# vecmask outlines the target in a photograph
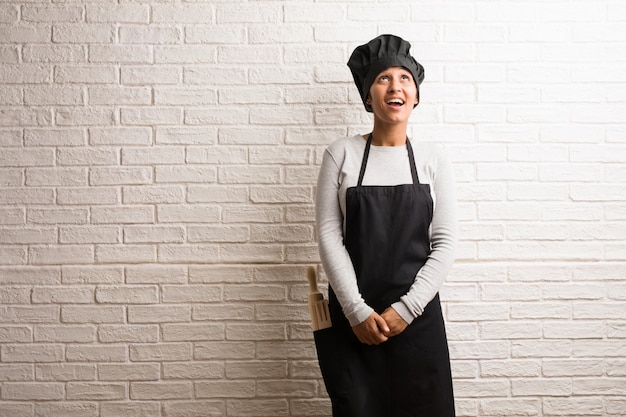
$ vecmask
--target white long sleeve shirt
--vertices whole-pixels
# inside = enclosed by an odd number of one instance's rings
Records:
[[[368,306],[359,291],[353,266],[344,244],[346,208],[346,190],[357,183],[366,141],[361,135],[339,139],[331,144],[325,151],[318,179],[316,201],[316,222],[321,260],[331,286],[350,324],[354,326],[364,321],[374,310]],[[413,284],[407,294],[391,305],[408,324],[421,315],[425,307],[437,294],[454,261],[458,232],[455,185],[452,167],[442,147],[436,145],[411,142],[419,179],[421,184],[430,184],[434,207],[433,217],[430,229],[431,251],[426,263],[417,273]],[[413,183],[406,146],[376,146],[372,144],[362,185],[383,185],[388,186]]]

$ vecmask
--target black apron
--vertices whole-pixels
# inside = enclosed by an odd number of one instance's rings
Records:
[[[377,346],[369,346],[359,342],[343,312],[334,292],[329,288],[329,303],[333,327],[314,332],[319,363],[323,378],[332,403],[333,417],[454,417],[455,413],[449,355],[442,313],[438,293],[426,307],[422,315],[416,319],[400,334]],[[433,211],[433,205],[429,185],[419,183],[412,147],[407,139],[406,146],[414,184],[391,186],[362,186],[372,138],[370,134],[365,149],[357,186],[349,188],[346,193],[346,232],[344,242],[354,266],[359,289],[367,304],[380,314],[407,293],[414,281],[416,274],[426,261],[431,250],[429,232]]]

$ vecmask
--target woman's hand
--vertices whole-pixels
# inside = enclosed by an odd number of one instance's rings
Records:
[[[390,333],[390,329],[383,318],[374,311],[366,320],[359,324],[352,327],[353,331],[359,340],[361,342],[368,345],[377,345],[388,340],[388,336],[386,334]]]
[[[390,330],[384,334],[388,337],[392,337],[397,335],[401,333],[408,327],[408,323],[391,307],[388,307],[381,315],[382,319],[386,322]]]

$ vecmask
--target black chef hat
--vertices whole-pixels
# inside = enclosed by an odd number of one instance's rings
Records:
[[[371,106],[366,103],[370,88],[376,76],[384,70],[390,67],[398,66],[403,67],[410,71],[418,89],[424,78],[424,68],[410,54],[410,43],[397,36],[386,34],[377,37],[365,44],[357,47],[353,52],[347,64],[351,71],[356,85],[360,94],[366,110],[372,112]]]

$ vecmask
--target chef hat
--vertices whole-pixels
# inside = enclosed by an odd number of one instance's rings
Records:
[[[424,78],[424,68],[410,54],[410,43],[397,36],[386,34],[377,37],[365,44],[357,47],[353,52],[347,64],[350,69],[366,110],[372,112],[371,106],[366,103],[370,88],[376,76],[387,68],[397,66],[406,68],[412,75],[419,93],[419,86]]]

